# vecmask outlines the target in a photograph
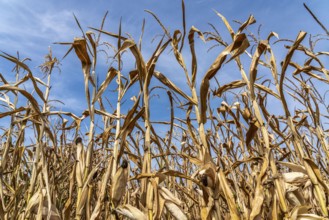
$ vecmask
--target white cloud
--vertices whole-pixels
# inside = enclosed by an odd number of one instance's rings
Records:
[[[0,49],[12,54],[16,51],[20,51],[21,53],[26,54],[30,57],[38,56],[43,50],[42,54],[46,53],[47,49],[47,46],[51,45],[54,41],[62,41],[70,39],[73,39],[74,33],[77,29],[72,28],[74,21],[73,14],[69,11],[65,10],[61,11],[56,11],[56,8],[50,7],[39,11],[35,10],[25,2],[9,1],[2,1],[2,7],[0,10],[0,34],[2,36],[0,39]]]

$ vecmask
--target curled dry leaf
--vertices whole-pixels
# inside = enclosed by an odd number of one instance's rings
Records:
[[[282,176],[285,182],[293,184],[305,184],[306,182],[309,178],[308,176],[301,172],[291,172],[287,173],[283,173]]]
[[[38,208],[40,200],[40,196],[45,197],[46,193],[46,190],[44,189],[40,191],[42,192],[37,191],[30,199],[28,204],[27,205],[26,209],[26,213],[32,212],[33,214],[42,216],[42,218],[47,218],[48,214],[50,216],[50,220],[61,220],[60,214],[59,214],[58,210],[54,204],[51,205],[50,211],[49,213],[48,202],[45,200],[43,200],[41,211],[41,213],[38,213]]]
[[[180,206],[181,206],[183,202],[173,195],[169,190],[164,187],[159,187],[158,189],[159,193],[164,200],[165,200],[164,204],[167,209],[171,214],[173,216],[178,220],[182,219],[183,220],[187,220],[187,216],[185,214],[182,210]]]
[[[126,205],[119,207],[116,209],[114,210],[118,213],[132,220],[147,220],[147,216],[141,211],[137,208],[129,204],[126,204]]]
[[[239,212],[238,211],[233,193],[226,179],[225,175],[221,169],[218,175],[221,187],[223,190],[230,212],[230,216],[232,220],[239,220],[240,218]]]
[[[174,203],[169,201],[167,201],[166,203],[165,201],[165,206],[167,209],[176,220],[186,220],[188,219],[184,212],[181,209],[181,208]]]

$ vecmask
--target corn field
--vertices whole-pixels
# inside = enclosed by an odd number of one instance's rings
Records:
[[[232,24],[219,12],[214,13],[227,29],[219,31],[213,25],[211,31],[202,31],[195,27],[186,27],[184,1],[182,1],[182,29],[169,31],[164,21],[151,11],[145,11],[162,29],[161,37],[155,38],[156,45],[150,57],[143,56],[142,50],[144,29],[144,22],[140,39],[135,40],[119,26],[119,30],[112,32],[103,29],[106,14],[99,28],[90,28],[85,33],[78,19],[74,16],[83,36],[70,42],[58,42],[69,49],[67,53],[79,60],[84,81],[82,98],[88,107],[82,112],[66,112],[55,108],[50,100],[52,76],[59,65],[59,61],[50,50],[40,68],[44,75],[40,78],[30,68],[25,59],[2,52],[0,64],[9,61],[13,68],[13,73],[0,73],[0,120],[7,120],[0,124],[0,174],[0,219],[52,219],[133,219],[137,220],[150,219],[292,219],[327,219],[329,203],[329,125],[329,103],[324,90],[329,82],[329,72],[326,68],[329,52],[315,50],[318,43],[329,39],[329,33],[318,19],[314,19],[328,34],[310,37],[303,31],[296,33],[296,39],[278,39],[278,33],[267,33],[267,38],[261,39],[249,29],[256,21],[252,15],[245,21]],[[175,84],[171,74],[159,71],[156,65],[165,52],[174,58],[186,79],[184,88]],[[161,99],[168,100],[167,120],[153,121],[152,95],[161,90]],[[212,58],[212,65],[203,73],[197,67],[201,59],[195,46],[195,42],[201,42],[204,47],[218,51],[218,56]],[[216,77],[225,77],[222,68],[228,64],[241,76],[223,85]],[[110,60],[107,72],[99,72],[98,65],[105,53]],[[133,68],[128,68],[123,61],[126,55],[133,57]],[[273,50],[273,46],[280,47],[285,55],[280,60]],[[230,37],[226,42],[221,35],[226,30]],[[9,74],[14,74],[16,79],[13,83],[7,79]],[[105,80],[98,83],[98,75],[106,75]],[[165,132],[158,132],[160,124],[166,128]],[[314,14],[305,6],[309,13],[315,18]],[[103,39],[111,39],[112,44]]]

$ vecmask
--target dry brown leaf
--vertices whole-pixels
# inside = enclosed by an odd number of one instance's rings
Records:
[[[240,217],[236,204],[237,204],[233,196],[232,190],[231,189],[226,179],[225,175],[221,169],[218,175],[221,187],[223,190],[230,212],[230,218],[233,220],[240,219]]]
[[[154,72],[154,76],[161,82],[165,85],[169,87],[169,88],[173,90],[180,95],[189,101],[194,104],[197,104],[197,101],[192,98],[184,93],[182,90],[169,80],[169,79],[159,72],[155,71],[157,72]]]
[[[232,57],[229,61],[235,58],[240,55],[249,47],[249,43],[245,34],[240,34],[235,36],[234,41],[221,52],[215,60],[207,71],[205,75],[202,80],[200,88],[200,118],[202,122],[202,123],[206,123],[207,119],[206,115],[207,109],[207,98],[209,90],[209,83],[210,79],[212,79],[221,67],[225,60],[227,56],[231,53],[232,53]]]
[[[108,72],[106,77],[102,84],[100,86],[97,92],[97,93],[94,98],[93,103],[95,103],[101,96],[107,87],[118,73],[117,69],[116,71],[113,67],[111,67]]]

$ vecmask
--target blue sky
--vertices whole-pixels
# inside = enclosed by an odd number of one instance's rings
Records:
[[[73,17],[74,12],[86,32],[89,27],[99,27],[105,12],[110,11],[103,29],[113,32],[117,32],[120,18],[122,18],[123,33],[130,33],[138,42],[143,19],[146,19],[143,50],[144,57],[149,57],[158,42],[151,43],[152,38],[158,34],[162,34],[162,30],[152,16],[143,10],[147,9],[155,13],[163,23],[172,32],[182,26],[181,17],[181,1],[177,0],[137,0],[108,1],[103,0],[85,1],[69,0],[65,1],[11,0],[0,0],[0,50],[13,55],[19,50],[22,57],[28,57],[33,60],[28,63],[35,75],[41,74],[38,67],[43,60],[44,55],[48,52],[48,47],[51,46],[54,54],[57,58],[62,58],[68,48],[61,45],[54,45],[53,42],[72,42],[74,37],[81,37],[81,33],[78,28]],[[258,22],[251,29],[257,32],[258,25],[262,24],[261,36],[264,40],[271,31],[278,32],[280,39],[295,39],[300,30],[315,34],[324,34],[323,30],[317,25],[303,6],[303,1],[291,0],[270,1],[256,0],[233,0],[229,1],[209,0],[185,0],[187,31],[192,25],[203,31],[207,31],[211,29],[208,23],[214,24],[224,38],[228,40],[228,34],[219,17],[214,13],[213,9],[223,14],[236,30],[240,26],[232,21],[234,20],[245,21],[252,13]],[[79,62],[73,53],[62,61],[60,74],[53,74],[51,98],[64,101],[66,105],[56,104],[57,108],[75,112],[79,114],[86,108],[83,90],[83,78]],[[183,89],[184,91],[188,91],[183,73],[178,64],[172,59],[173,55],[168,52],[162,56],[157,68]],[[206,50],[214,44],[208,43],[205,47],[199,39],[197,45],[199,60],[199,78],[203,75],[222,48],[213,49],[208,54]],[[329,1],[307,1],[306,3],[323,23],[329,29],[328,13]],[[154,97],[155,101],[151,103],[157,111],[153,115],[155,120],[161,118],[161,109],[169,115],[168,109],[161,106],[169,103],[161,98]],[[14,78],[10,73],[12,66],[1,58],[0,63],[0,71],[7,79]],[[224,68],[220,78],[225,82],[239,79],[239,72],[235,71],[237,75],[231,75],[228,68]],[[105,76],[109,64],[102,59],[97,73],[101,81]],[[278,58],[283,58],[286,52],[281,43],[280,50],[275,51]],[[187,56],[186,62],[189,67],[188,50],[182,53]],[[326,44],[324,50],[329,51]],[[133,63],[127,64],[133,66]]]

